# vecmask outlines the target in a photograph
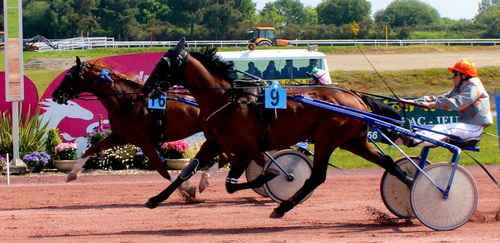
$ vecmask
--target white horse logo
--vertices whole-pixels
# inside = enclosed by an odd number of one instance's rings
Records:
[[[91,120],[94,118],[94,114],[90,111],[84,108],[75,102],[70,100],[67,105],[60,105],[48,98],[44,101],[40,102],[42,109],[46,112],[40,116],[41,121],[42,125],[48,122],[47,128],[53,128],[57,127],[62,120],[67,117],[71,118],[87,120]],[[85,137],[74,137],[67,133],[61,133],[61,136],[67,141],[73,141],[77,144],[78,148],[78,154],[80,154],[87,146]]]

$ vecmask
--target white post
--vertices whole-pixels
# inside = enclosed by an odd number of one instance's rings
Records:
[[[10,185],[10,166],[8,162],[7,164],[7,184]],[[7,161],[9,161],[9,154],[7,153],[6,157]]]
[[[22,23],[22,0],[3,0],[4,6],[4,19],[5,59],[6,102],[12,102],[12,131],[13,153],[13,157],[9,164],[9,165],[20,166],[25,168],[25,164],[19,158],[19,102],[24,101],[24,82],[23,59]],[[8,23],[10,19],[13,23],[12,24]]]
[[[19,102],[17,101],[13,101],[12,104],[12,132],[13,152],[13,157],[11,163],[12,165],[17,166],[26,166],[26,164],[20,159],[19,148]]]

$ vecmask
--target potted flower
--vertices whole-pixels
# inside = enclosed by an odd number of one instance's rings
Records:
[[[0,155],[0,171],[2,171],[6,168],[8,164],[7,160],[6,155]]]
[[[185,153],[189,148],[189,144],[184,140],[179,140],[171,142],[165,142],[161,145],[161,149],[160,153],[166,160],[167,167],[170,169],[183,169],[189,162],[191,158],[185,158]]]
[[[46,168],[51,158],[51,156],[43,152],[41,152],[35,151],[35,152],[28,154],[24,155],[23,160],[22,158],[23,161],[32,172],[39,172]]]
[[[56,168],[62,171],[70,171],[73,167],[76,162],[77,162],[76,157],[77,159],[77,147],[76,143],[59,143],[58,145],[54,147],[55,158],[54,165]]]
[[[88,133],[86,137],[87,142],[89,147],[97,143],[105,138],[111,134],[111,130],[106,126],[100,125],[93,128],[92,132]]]

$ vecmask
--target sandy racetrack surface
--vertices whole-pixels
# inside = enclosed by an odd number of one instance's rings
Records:
[[[479,190],[479,202],[477,211],[469,223],[453,231],[433,231],[414,219],[409,223],[402,220],[389,224],[378,216],[371,215],[369,209],[392,217],[380,198],[379,185],[383,169],[375,168],[346,170],[351,174],[344,174],[337,170],[329,170],[326,183],[320,186],[310,198],[280,219],[272,219],[268,217],[277,204],[270,199],[262,197],[250,190],[227,194],[224,187],[225,172],[218,173],[212,179],[212,185],[198,197],[206,202],[195,204],[185,203],[177,192],[168,200],[155,209],[148,209],[142,206],[147,199],[162,190],[167,184],[157,173],[151,172],[139,174],[111,174],[105,175],[85,174],[77,181],[65,184],[65,175],[61,173],[48,173],[44,176],[16,176],[11,178],[11,185],[7,185],[6,176],[0,177],[0,238],[2,242],[336,242],[500,242],[500,190],[478,166],[465,166],[475,179]],[[496,177],[500,177],[500,165],[492,165],[487,167]],[[196,174],[192,181],[198,183],[201,174]]]

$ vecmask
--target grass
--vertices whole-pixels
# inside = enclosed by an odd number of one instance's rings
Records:
[[[500,164],[498,157],[500,144],[500,140],[494,137],[488,135],[484,135],[478,147],[480,148],[481,152],[475,152],[467,151],[470,155],[483,164],[491,165],[492,164]],[[355,168],[378,167],[379,166],[351,153],[345,150],[337,149],[330,158],[330,163],[341,168]],[[452,154],[451,152],[441,147],[431,149],[428,160],[434,163],[437,162],[450,162]],[[391,146],[384,144],[379,144],[385,153],[390,156],[395,160],[404,156]],[[422,148],[419,147],[409,148],[403,146],[399,147],[409,156],[418,156]],[[473,159],[472,159],[463,152],[461,155],[459,162],[460,165],[476,165]],[[487,128],[484,132],[493,134],[497,134],[497,125],[495,120],[495,124]]]

